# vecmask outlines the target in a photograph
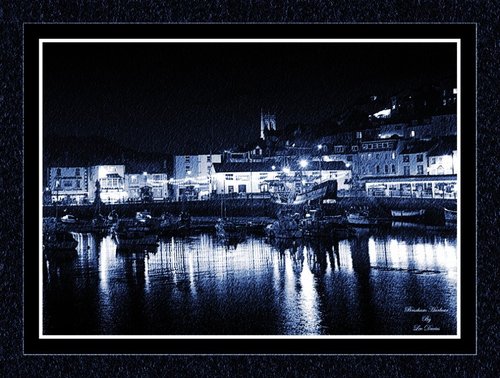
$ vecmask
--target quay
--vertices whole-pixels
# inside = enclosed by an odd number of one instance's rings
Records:
[[[378,218],[389,218],[392,210],[425,210],[426,215],[424,219],[424,223],[435,224],[444,223],[444,209],[457,209],[457,201],[448,199],[389,198],[383,197],[369,197],[338,197],[334,203],[323,203],[321,207],[326,215],[343,214],[351,209],[362,208],[367,209],[374,216]],[[108,204],[102,204],[100,210],[102,215],[106,215],[114,209],[122,217],[134,217],[137,212],[148,210],[153,217],[158,217],[165,213],[177,215],[184,211],[191,215],[193,222],[201,227],[205,224],[213,224],[221,215],[221,199],[216,199],[207,200],[175,202],[126,203]],[[275,219],[279,210],[284,208],[284,205],[278,205],[265,198],[251,199],[228,198],[224,200],[224,215],[235,219],[251,218],[257,222]],[[58,216],[65,214],[71,214],[82,220],[91,220],[95,214],[95,207],[91,205],[73,205],[65,206],[57,205]],[[57,208],[53,205],[43,206],[43,218],[55,217]]]

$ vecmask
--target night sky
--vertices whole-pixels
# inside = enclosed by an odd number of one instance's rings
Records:
[[[276,113],[278,130],[291,123],[316,123],[333,117],[360,96],[389,95],[403,89],[454,76],[456,71],[456,53],[454,44],[230,44],[86,43],[44,44],[44,134],[87,136],[100,135],[126,146],[140,150],[167,153],[206,152],[257,139],[260,132],[260,108]]]

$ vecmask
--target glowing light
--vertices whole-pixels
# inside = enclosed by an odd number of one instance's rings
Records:
[[[300,162],[299,163],[302,168],[304,168],[308,166],[308,161],[306,160],[300,160]]]
[[[144,173],[142,174],[146,176],[148,173],[146,172],[142,172]]]
[[[286,174],[289,174],[290,172],[290,168],[286,167],[284,167],[282,171]]]
[[[273,169],[271,170],[273,170],[277,169],[276,168],[275,164],[274,166],[273,164],[271,168]]]
[[[320,144],[317,146],[318,150],[321,150],[323,146]]]

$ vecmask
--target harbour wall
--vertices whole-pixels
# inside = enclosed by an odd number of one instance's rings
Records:
[[[146,210],[150,212],[152,216],[156,217],[166,212],[177,215],[184,210],[193,216],[211,217],[224,215],[230,217],[275,217],[278,211],[287,206],[274,204],[268,199],[244,199],[211,200],[176,202],[131,203],[111,204],[101,204],[100,214],[106,215],[114,209],[122,217],[133,217],[137,212]],[[457,200],[402,198],[368,197],[343,197],[337,199],[335,203],[321,204],[322,208],[327,215],[341,214],[347,211],[361,209],[369,210],[372,216],[382,218],[389,218],[392,210],[426,210],[426,220],[430,223],[439,223],[444,221],[444,208],[456,210]],[[57,215],[71,214],[81,219],[90,219],[96,214],[94,205],[62,206],[47,205],[43,207],[43,217],[54,217],[57,210]],[[301,212],[304,208],[297,208]]]

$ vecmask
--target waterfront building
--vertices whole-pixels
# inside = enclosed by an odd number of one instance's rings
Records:
[[[146,187],[150,191],[152,200],[157,201],[168,199],[168,181],[166,173],[153,173],[143,172],[141,173],[125,174],[125,189],[128,195],[128,199],[132,201],[138,201],[142,199],[142,192]]]
[[[379,126],[379,138],[384,139],[396,136],[404,138],[427,139],[446,136],[457,135],[457,125],[456,114],[442,114],[424,118],[420,120],[415,119],[407,122],[402,122],[383,124]]]
[[[210,187],[211,173],[213,164],[222,163],[222,154],[204,154],[200,155],[179,155],[174,157],[174,177],[170,182],[172,186],[171,198],[175,201],[182,200],[190,200],[205,199],[209,196],[211,191]]]
[[[429,175],[438,175],[457,174],[458,163],[457,144],[457,140],[453,136],[448,138],[442,138],[427,154],[427,170]]]
[[[279,166],[270,162],[246,163],[230,163],[214,164],[212,171],[212,189],[218,194],[226,194],[237,193],[241,195],[248,193],[267,193],[269,190],[269,183],[273,181],[280,180],[284,175],[301,180],[305,183],[317,183],[329,180],[337,180],[338,190],[348,190],[350,187],[351,175],[351,171],[343,162],[337,161],[315,161],[304,158],[303,159],[295,160],[284,166]]]
[[[103,202],[110,203],[125,202],[128,198],[128,194],[125,188],[125,165],[97,165],[89,168],[89,197],[93,202],[96,189],[96,182],[98,181],[100,185],[100,197]]]
[[[424,175],[428,174],[428,160],[427,155],[429,150],[435,146],[437,142],[432,140],[412,140],[406,142],[398,157],[398,176],[411,176]]]
[[[403,147],[403,143],[397,139],[380,139],[380,140],[361,141],[358,151],[358,164],[354,166],[355,170],[352,173],[359,177],[370,176],[384,176],[397,175],[398,171],[397,167],[398,163],[398,156]]]
[[[218,194],[226,194],[237,193],[241,194],[252,193],[267,193],[269,190],[268,180],[276,180],[281,172],[279,167],[269,162],[247,163],[249,162],[228,162],[226,163],[215,164],[212,166],[211,183],[212,191]]]
[[[179,155],[174,157],[174,180],[200,180],[208,182],[212,165],[215,163],[221,163],[222,159],[222,154],[203,154],[201,155]]]
[[[47,186],[43,193],[50,193],[50,202],[56,201],[65,203],[66,204],[79,204],[86,203],[89,198],[88,171],[87,167],[52,167],[47,170]],[[43,195],[47,198],[47,194]],[[44,202],[48,202],[46,198]]]
[[[422,176],[370,177],[363,177],[366,189],[367,196],[388,197],[415,198],[430,199],[448,199],[457,200],[457,175],[426,175]]]

